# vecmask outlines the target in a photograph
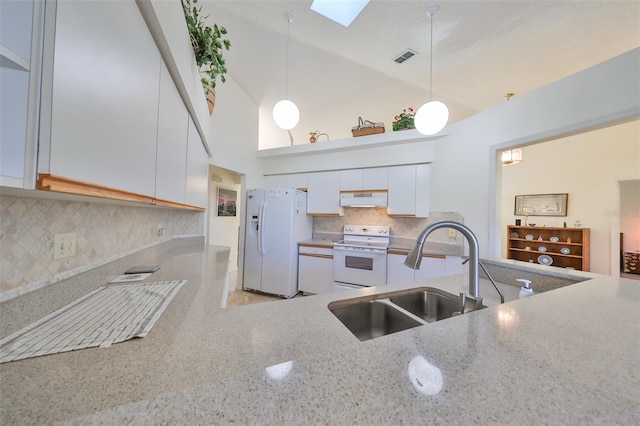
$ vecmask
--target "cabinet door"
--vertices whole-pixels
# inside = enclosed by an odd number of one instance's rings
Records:
[[[388,168],[384,167],[377,168],[363,169],[363,178],[362,176],[363,183],[362,185],[364,190],[379,190],[388,188]]]
[[[308,175],[305,173],[295,173],[293,174],[286,175],[286,187],[292,187],[298,189],[306,189],[308,186]]]
[[[264,177],[264,187],[267,188],[283,188],[287,186],[287,175],[269,175]]]
[[[300,247],[299,262],[298,290],[310,293],[319,294],[332,292],[333,288],[333,268],[332,249],[328,249],[308,247]]]
[[[340,189],[340,175],[338,171],[332,171],[328,172],[316,172],[308,174],[308,201],[307,210],[309,215],[319,215],[334,216],[341,215],[342,211],[339,205],[340,199],[339,195]]]
[[[188,145],[187,152],[186,187],[185,194],[185,204],[203,208],[207,208],[208,192],[208,173],[209,165],[208,156],[191,117],[189,117]]]
[[[446,256],[445,265],[445,270],[446,276],[461,274],[463,273],[462,257],[458,256]]]
[[[430,164],[420,164],[418,165],[411,165],[390,167],[388,177],[389,181],[388,190],[388,214],[392,216],[417,217],[428,217],[429,213]]]
[[[407,253],[396,253],[392,251],[389,251],[387,257],[387,284],[390,285],[412,283],[415,279],[414,270],[404,265]]]
[[[388,214],[400,216],[415,216],[416,210],[416,165],[408,165],[406,166],[398,166],[390,167],[388,171],[389,184],[388,193]]]
[[[37,149],[37,130],[40,98],[39,94],[40,80],[42,26],[40,20],[44,6],[42,2],[35,2],[28,0],[2,0],[0,4],[0,89],[0,110],[2,114],[2,124],[0,128],[0,186],[7,186],[30,189],[34,189]]]
[[[340,190],[343,191],[363,190],[363,169],[349,169],[347,170],[342,170],[339,172],[340,176]]]
[[[155,195],[156,140],[157,136],[158,94],[161,58],[156,45],[134,0],[110,2],[86,1],[57,1],[52,98],[49,174],[150,196]]]
[[[416,280],[428,279],[432,278],[443,277],[447,275],[446,268],[446,260],[445,256],[434,256],[424,255],[421,262],[420,269],[415,270],[415,274]]]
[[[189,116],[180,96],[163,62],[161,68],[158,123],[156,182],[156,198],[181,203],[185,203],[186,168],[187,160],[187,142],[189,122]]]

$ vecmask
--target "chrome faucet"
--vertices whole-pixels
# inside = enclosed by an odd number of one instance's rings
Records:
[[[460,313],[474,311],[482,307],[482,298],[480,297],[479,282],[479,247],[477,239],[471,230],[461,223],[450,221],[440,221],[427,226],[418,237],[415,245],[406,258],[404,264],[413,269],[419,269],[422,258],[423,244],[430,233],[437,229],[444,228],[452,228],[462,233],[468,241],[469,247],[469,294],[460,293],[460,304],[461,308]]]

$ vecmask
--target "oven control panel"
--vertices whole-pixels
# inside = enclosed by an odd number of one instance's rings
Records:
[[[389,226],[380,226],[374,225],[370,226],[364,225],[345,225],[343,231],[344,235],[349,235],[372,236],[389,236]]]

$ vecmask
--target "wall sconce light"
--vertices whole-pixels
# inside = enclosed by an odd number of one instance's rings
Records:
[[[517,164],[521,162],[523,158],[523,151],[520,147],[515,149],[513,149],[502,151],[501,158],[502,165],[506,166],[507,165]]]
[[[288,67],[289,45],[289,26],[294,17],[290,13],[286,13],[282,16],[287,20],[287,41],[286,54],[285,77],[285,99],[279,101],[273,108],[273,117],[276,124],[281,128],[287,130],[294,128],[298,123],[300,114],[298,108],[292,101],[288,100]]]

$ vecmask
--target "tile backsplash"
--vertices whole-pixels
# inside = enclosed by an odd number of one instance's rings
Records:
[[[388,216],[386,207],[378,208],[344,208],[344,215],[337,217],[314,217],[313,232],[319,234],[342,234],[344,225],[385,225],[390,226],[390,236],[393,238],[405,238],[414,240],[426,226],[436,221],[449,220],[464,223],[464,219],[459,213],[453,212],[430,212],[430,218],[397,218]],[[463,237],[458,233],[456,238],[449,238],[448,229],[438,229],[429,236],[429,241],[453,244],[463,244]]]
[[[6,196],[0,196],[0,302],[39,288],[81,272],[175,237],[187,235],[203,235],[205,213],[153,207],[133,207],[107,204]],[[76,233],[76,256],[53,260],[53,247],[54,235],[61,233]],[[166,228],[164,235],[159,235],[158,227]]]

